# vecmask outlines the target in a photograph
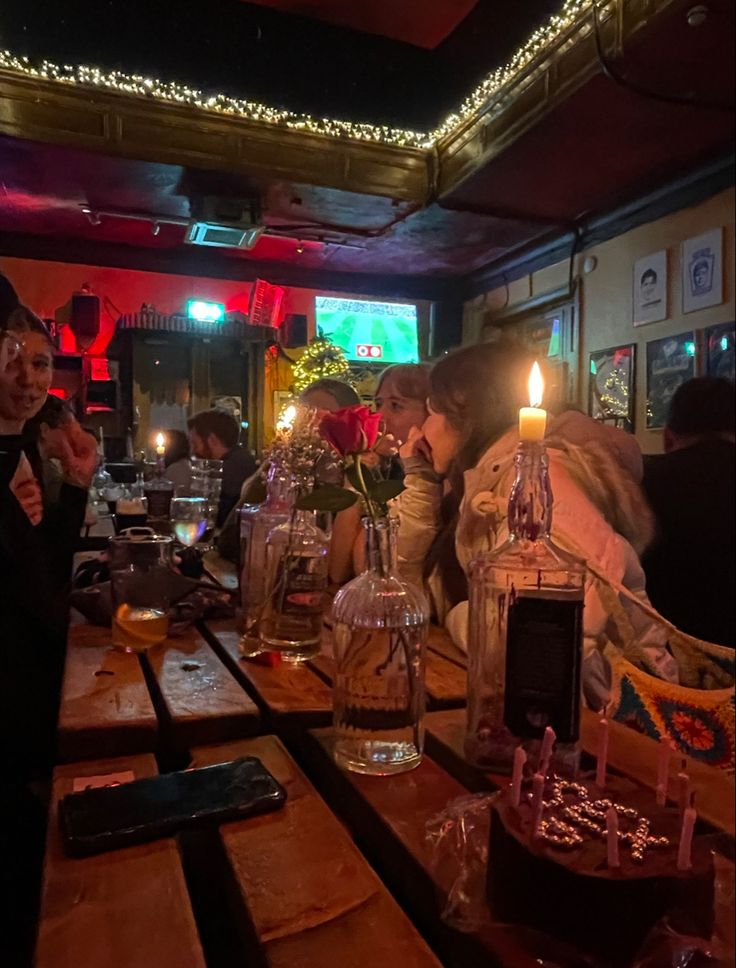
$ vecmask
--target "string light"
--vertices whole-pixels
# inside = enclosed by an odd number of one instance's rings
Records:
[[[326,337],[317,337],[309,343],[300,359],[294,364],[293,373],[293,391],[298,395],[313,383],[321,379],[327,378],[338,379],[350,382],[350,367],[342,349],[336,346]]]
[[[275,108],[250,100],[232,97],[224,93],[208,94],[184,84],[85,65],[58,65],[46,60],[36,66],[25,56],[19,57],[6,50],[0,51],[0,68],[30,77],[71,85],[102,88],[111,91],[195,108],[212,113],[330,137],[428,150],[452,135],[467,122],[477,118],[492,98],[547,52],[548,47],[581,22],[592,6],[592,0],[564,0],[561,10],[535,31],[505,65],[490,73],[462,103],[458,109],[452,113],[433,131],[422,132],[382,125],[316,117]]]

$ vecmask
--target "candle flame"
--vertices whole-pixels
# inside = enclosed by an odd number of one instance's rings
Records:
[[[156,437],[156,447],[165,447],[165,438],[162,433],[158,433]]]
[[[291,404],[284,410],[278,419],[276,426],[277,430],[284,432],[291,430],[297,415],[297,409],[295,405]]]
[[[544,389],[544,382],[539,365],[535,360],[531,370],[528,383],[530,407],[540,407],[542,402]]]

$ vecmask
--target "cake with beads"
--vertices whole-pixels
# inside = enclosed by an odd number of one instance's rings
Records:
[[[603,957],[605,965],[627,965],[655,923],[667,914],[683,932],[710,938],[713,916],[714,868],[710,851],[696,837],[688,854],[689,866],[682,870],[678,858],[682,822],[678,808],[658,806],[654,793],[621,778],[609,777],[604,790],[589,781],[570,782],[551,776],[533,793],[531,781],[523,782],[517,807],[512,789],[500,792],[492,802],[487,892],[495,921],[525,923]],[[607,830],[607,820],[614,813],[616,828],[610,835]],[[617,843],[614,866],[611,862],[611,835]]]

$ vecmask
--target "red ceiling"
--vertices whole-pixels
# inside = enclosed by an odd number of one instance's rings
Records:
[[[455,29],[476,4],[477,0],[248,0],[253,3],[288,13],[295,14],[386,37],[432,50]]]

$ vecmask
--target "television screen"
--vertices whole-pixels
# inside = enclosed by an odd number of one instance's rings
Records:
[[[348,360],[368,363],[386,364],[419,362],[416,306],[392,303],[319,296],[315,300],[316,327],[318,334],[328,337],[336,345],[343,349]]]

